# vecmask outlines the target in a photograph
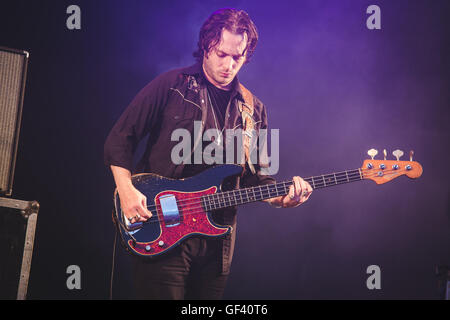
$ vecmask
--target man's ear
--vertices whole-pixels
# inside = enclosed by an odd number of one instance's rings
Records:
[[[243,53],[244,55],[244,59],[245,59],[243,63],[244,64],[246,64],[248,62],[247,59],[248,47],[246,47]]]

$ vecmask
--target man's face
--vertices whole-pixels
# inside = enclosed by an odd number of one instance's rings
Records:
[[[209,52],[205,52],[203,59],[203,69],[208,80],[217,87],[222,89],[229,90],[230,88],[230,84],[244,63],[246,58],[244,51],[247,44],[247,38],[246,34],[234,34],[225,29],[223,29],[220,42],[215,47],[211,48]]]

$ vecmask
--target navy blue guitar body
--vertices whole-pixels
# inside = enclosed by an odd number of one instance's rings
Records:
[[[173,248],[184,240],[194,235],[201,235],[211,237],[223,236],[231,231],[231,227],[217,225],[210,219],[211,211],[205,205],[204,199],[210,195],[222,192],[222,185],[225,179],[241,174],[243,167],[236,165],[219,165],[206,170],[199,174],[192,177],[178,180],[172,179],[149,173],[139,174],[132,176],[132,184],[147,197],[147,205],[153,216],[144,223],[129,224],[120,207],[120,202],[117,189],[114,196],[115,208],[115,220],[126,248],[136,255],[150,257],[162,254]]]

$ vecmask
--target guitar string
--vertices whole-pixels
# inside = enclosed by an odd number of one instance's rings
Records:
[[[205,212],[217,210],[212,208],[208,210],[205,210],[200,200],[197,202],[193,202],[191,203],[197,205],[201,205],[197,207],[193,207],[191,206],[189,210],[184,211],[182,216],[186,216],[194,214],[205,213]],[[151,218],[144,222],[144,224],[151,223],[159,223],[158,215],[153,215]],[[379,175],[376,173],[371,174],[367,174],[363,175],[363,179],[373,177]],[[324,188],[322,187],[330,186],[332,185],[326,183],[319,185],[317,184],[315,189]],[[358,181],[362,178],[354,179],[357,177],[354,175],[352,181],[342,181],[341,184],[344,183]],[[393,171],[398,172],[397,170],[385,170],[382,172],[388,173]],[[291,181],[280,182],[279,184],[293,183]],[[202,195],[201,197],[192,198],[189,200],[196,199],[201,199]],[[261,199],[257,199],[255,198],[254,202],[263,200]],[[308,177],[304,180],[309,179]],[[248,202],[253,202],[251,200]],[[151,205],[147,207],[152,207]],[[366,169],[362,169],[363,171]],[[338,184],[331,184],[336,185]],[[285,188],[286,186],[282,187]],[[180,206],[182,208],[184,207]],[[243,189],[238,189],[241,190]],[[214,195],[216,194],[211,194]],[[229,205],[232,206],[234,205]]]
[[[260,187],[260,189],[269,186],[273,189],[275,189],[274,186],[278,186],[281,184],[291,184],[293,180],[287,180],[289,181],[284,181],[273,184],[269,184],[239,189],[216,193],[211,194],[203,195],[199,197],[193,197],[186,199],[177,200],[177,204],[194,200],[199,199],[205,196],[224,195],[228,195],[232,193],[240,192],[244,192],[248,194],[248,191],[253,192],[252,189]],[[347,176],[350,178],[360,177],[359,169],[350,170],[341,172],[337,172],[333,174],[327,174],[320,176],[316,176],[303,179],[306,180],[312,180],[313,178],[317,178],[321,180],[320,183],[323,183],[323,178],[328,179],[332,179],[328,177],[336,175],[336,179],[342,179],[341,175],[345,175],[345,181]],[[160,205],[151,205],[146,208],[153,207],[160,207]],[[267,190],[261,190],[256,192],[269,191]],[[319,184],[319,182],[316,183]]]
[[[287,184],[292,184],[292,180],[287,180],[289,181],[278,182],[274,184],[269,184],[252,187],[244,188],[222,192],[203,195],[196,197],[192,197],[187,199],[183,199],[177,200],[177,204],[182,204],[178,207],[183,207],[186,203],[191,204],[197,202],[198,199],[206,198],[215,196],[223,199],[218,199],[219,201],[228,199],[232,197],[240,197],[235,192],[239,192],[242,199],[244,191],[248,198],[248,192],[255,194],[255,187],[256,188],[260,188],[260,190],[256,192],[259,193],[267,192],[269,193],[274,191],[279,192],[278,189],[281,188],[285,188]],[[360,177],[359,169],[349,170],[350,171],[357,171],[359,172],[335,173],[334,175],[336,176],[336,180],[340,180],[344,181],[347,180],[347,175],[349,179],[361,178]],[[325,176],[329,176],[333,174],[328,174],[329,175],[317,176],[315,177],[320,177],[321,181],[316,183],[319,188],[324,184],[323,179],[328,180],[332,178],[325,178]],[[160,208],[160,205],[150,205],[146,208]],[[303,180],[310,180],[314,177],[306,178]],[[340,176],[341,174],[345,174],[345,176]],[[211,198],[206,200],[211,201]],[[285,186],[280,186],[283,184]],[[270,188],[271,190],[267,189]]]
[[[198,200],[203,198],[210,203],[219,204],[217,201],[236,201],[236,198],[240,198],[243,202],[243,197],[250,198],[248,192],[253,193],[253,197],[257,198],[257,195],[263,195],[263,197],[270,194],[272,192],[280,192],[279,187],[284,189],[292,184],[292,180],[288,181],[280,182],[273,184],[260,185],[260,186],[245,188],[223,192],[204,195],[197,197],[193,197],[186,199],[177,200],[177,204],[181,204],[179,206],[181,209],[186,203],[190,205],[198,203],[199,204]],[[312,181],[308,183],[315,185],[315,188],[320,188],[322,187],[350,182],[346,180],[354,179],[351,181],[356,181],[361,179],[359,169],[349,170],[354,172],[333,173],[335,179],[331,178],[332,174],[307,178],[304,179]],[[160,208],[160,205],[151,205],[147,208]],[[319,181],[312,183],[313,178],[317,178],[321,180]],[[393,170],[384,170],[385,174]],[[369,177],[365,172],[360,172],[368,177]],[[328,183],[322,181],[327,179]],[[276,197],[280,195],[275,195],[272,197]],[[283,193],[288,191],[282,190]],[[255,190],[259,187],[259,191]],[[339,176],[343,174],[346,176]],[[217,199],[210,199],[215,197]],[[376,176],[377,172],[373,175]],[[237,195],[236,192],[240,192]],[[260,199],[256,201],[263,200]]]
[[[195,214],[203,212],[206,209],[206,211],[216,210],[237,205],[240,204],[244,204],[252,202],[261,201],[272,192],[276,189],[278,195],[274,195],[268,198],[278,197],[277,196],[288,194],[288,190],[285,190],[291,186],[286,184],[292,184],[292,182],[286,182],[285,185],[274,188],[272,187],[273,190],[262,190],[256,194],[252,196],[247,195],[245,201],[244,201],[242,196],[240,200],[238,196],[234,196],[232,195],[228,197],[226,196],[220,197],[223,198],[218,200],[226,205],[218,208],[214,207],[217,205],[221,206],[221,204],[216,201],[209,199],[205,199],[210,203],[205,205],[211,208],[205,209],[201,201],[197,201],[198,198],[187,206],[188,209],[183,212],[183,215]],[[357,181],[361,180],[358,174],[358,179],[352,178],[353,180],[348,181],[346,179],[337,184]],[[328,186],[330,186],[325,184],[316,186],[316,189],[322,188]],[[211,194],[210,196],[219,195],[217,194]],[[243,203],[238,203],[239,201],[243,201]],[[283,194],[278,194],[280,192]],[[232,202],[237,202],[233,204]],[[226,203],[229,202],[229,204]],[[180,207],[183,208],[183,206]]]
[[[183,212],[183,217],[188,216],[194,214],[205,213],[209,211],[213,211],[216,209],[208,210],[204,210],[202,206],[200,204],[199,210],[195,211],[191,211]],[[154,215],[153,217],[148,220],[142,223],[145,224],[152,223],[156,223],[160,224],[160,220],[158,219],[158,215]],[[326,187],[326,185],[322,185],[317,187],[318,188]],[[360,179],[355,180],[351,181],[359,181],[362,179],[358,178]],[[375,176],[377,175],[376,173],[371,176]],[[387,172],[390,170],[386,170],[383,172]],[[367,177],[370,177],[370,175],[367,175]],[[259,200],[254,200],[257,201],[261,201]]]
[[[205,195],[198,197],[193,197],[188,199],[182,200],[177,201],[177,204],[183,202],[183,204],[179,205],[178,208],[190,207],[190,209],[202,208],[201,200],[206,198],[209,203],[221,204],[207,198],[217,196],[218,201],[236,201],[237,196],[239,195],[231,194],[235,191],[246,190],[246,195],[240,194],[241,202],[244,195],[246,196],[246,200],[250,200],[248,202],[256,201],[260,201],[264,199],[256,199],[257,197],[254,191],[252,196],[249,197],[247,191],[256,187],[254,187],[250,187],[241,189],[224,192]],[[292,181],[285,181],[274,184],[262,185],[257,187],[263,187],[264,189],[260,189],[260,191],[257,191],[258,195],[262,194],[264,198],[266,191],[270,196],[270,192],[276,191],[277,193],[280,192],[279,187],[284,189],[292,184]],[[347,181],[347,174],[346,177],[336,177],[335,181],[339,180],[338,184],[330,182],[327,185],[323,180],[316,184],[316,189],[321,188],[328,186],[346,183],[351,181]],[[354,179],[350,182],[361,180],[359,172],[348,175],[349,179]],[[151,205],[147,208],[160,208],[160,205]],[[384,172],[388,173],[393,170],[385,170]],[[270,186],[272,190],[265,188],[266,186]],[[197,207],[192,208],[192,205],[200,205]],[[219,208],[211,208],[211,210],[221,209]],[[369,178],[370,176],[366,174],[365,178]],[[377,173],[375,173],[371,176],[377,176]],[[310,178],[305,178],[305,180],[312,179]],[[288,191],[282,190],[283,193]],[[272,196],[277,198],[277,195]],[[252,200],[251,199],[252,197],[256,200]]]
[[[193,197],[184,201],[186,202],[190,200],[192,201],[187,205],[180,205],[177,207],[182,209],[186,207],[189,208],[184,210],[182,216],[188,216],[194,214],[204,213],[208,211],[213,211],[221,208],[213,208],[205,210],[201,200],[205,195],[198,197]],[[276,184],[277,193],[281,191],[287,194],[286,188],[290,187],[291,181],[284,181]],[[361,180],[361,176],[358,169],[358,173],[350,174],[348,175],[350,181],[346,181],[347,179],[344,180],[347,182],[352,182]],[[158,214],[154,214],[151,218],[144,222],[145,224],[150,223],[159,223]],[[316,183],[316,189],[328,186],[322,181],[320,185]],[[256,194],[253,202],[260,201],[264,199],[257,199]],[[160,208],[160,205],[148,206],[146,207],[151,207]],[[225,192],[219,194],[231,193],[233,190]],[[217,194],[211,194],[206,196],[220,195],[216,193]],[[269,184],[274,189],[275,184]],[[268,192],[270,195],[270,190],[264,190],[264,192]],[[253,201],[251,200],[247,198],[248,202],[245,203],[248,203]],[[225,196],[223,196],[223,200],[226,204]],[[343,182],[342,177],[336,179],[339,179]],[[250,189],[254,187],[252,187],[244,189]],[[234,205],[224,206],[229,207]],[[227,199],[231,202],[230,198]],[[285,185],[289,183],[289,186]],[[279,190],[280,187],[283,190]],[[245,190],[243,189],[237,189],[240,190]],[[285,186],[280,186],[282,184]],[[261,185],[264,187],[265,185]],[[263,197],[266,195],[262,195]],[[236,196],[233,197],[236,198]],[[241,199],[242,202],[242,196]]]

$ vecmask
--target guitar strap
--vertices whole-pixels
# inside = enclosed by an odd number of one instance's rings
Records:
[[[255,175],[256,171],[251,161],[250,156],[250,148],[251,140],[255,126],[253,115],[254,111],[253,96],[251,92],[240,83],[240,88],[242,92],[243,96],[244,102],[240,101],[238,102],[239,110],[241,115],[242,121],[243,135],[243,144],[245,156],[245,159],[252,173]]]

